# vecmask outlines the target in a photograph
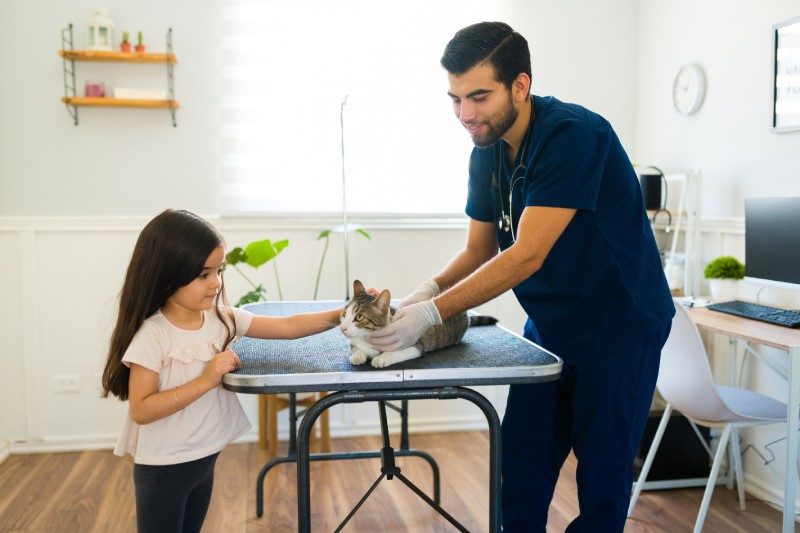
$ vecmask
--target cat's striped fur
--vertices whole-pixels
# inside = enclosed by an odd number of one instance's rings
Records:
[[[350,341],[352,353],[350,360],[353,365],[361,365],[370,360],[373,367],[383,368],[396,363],[416,358],[425,353],[458,344],[470,325],[485,324],[493,324],[497,320],[490,317],[468,317],[466,313],[461,313],[447,320],[442,324],[430,327],[414,346],[393,352],[380,352],[369,343],[369,338],[377,330],[388,325],[396,310],[390,304],[391,296],[389,291],[385,290],[377,297],[367,293],[362,283],[358,279],[354,283],[354,294],[342,312],[340,329]]]

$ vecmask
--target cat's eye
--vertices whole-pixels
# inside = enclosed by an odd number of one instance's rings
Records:
[[[364,319],[363,315],[359,313],[355,316],[355,320],[358,322],[360,322]]]
[[[345,318],[347,313],[346,310],[343,310],[341,315],[343,319],[344,318]]]

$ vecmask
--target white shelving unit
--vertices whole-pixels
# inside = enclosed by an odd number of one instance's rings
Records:
[[[701,222],[701,184],[702,172],[698,169],[665,169],[666,190],[662,190],[662,203],[666,194],[665,207],[670,216],[660,211],[652,224],[658,243],[664,243],[664,267],[668,280],[672,280],[677,276],[682,280],[677,288],[673,280],[670,284],[671,288],[680,290],[684,296],[699,297],[700,290],[701,273],[699,269],[699,254]],[[652,220],[655,212],[647,212]],[[679,258],[683,259],[682,266]]]

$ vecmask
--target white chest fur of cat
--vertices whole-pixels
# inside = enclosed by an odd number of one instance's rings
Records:
[[[431,327],[413,346],[401,350],[389,352],[380,352],[369,343],[369,338],[378,330],[390,324],[395,310],[390,306],[391,295],[388,290],[384,290],[377,297],[367,293],[362,283],[356,279],[354,283],[354,295],[343,310],[340,320],[340,329],[350,342],[352,353],[349,361],[355,365],[361,365],[370,360],[373,367],[380,368],[419,357],[425,353],[456,344],[460,341],[469,325],[469,320],[465,312],[446,320],[443,324]]]

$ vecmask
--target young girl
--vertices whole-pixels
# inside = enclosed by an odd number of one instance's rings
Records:
[[[121,456],[130,453],[134,458],[134,478],[138,532],[199,532],[210,502],[215,462],[220,451],[229,443],[247,432],[251,427],[235,394],[220,386],[223,375],[241,366],[239,358],[229,347],[239,336],[276,339],[292,339],[319,333],[338,324],[341,310],[281,317],[256,316],[228,305],[224,290],[223,275],[225,257],[224,240],[211,224],[187,211],[166,210],[148,223],[138,238],[120,296],[119,312],[103,376],[103,398],[111,394],[129,403],[129,412],[114,454]]]

